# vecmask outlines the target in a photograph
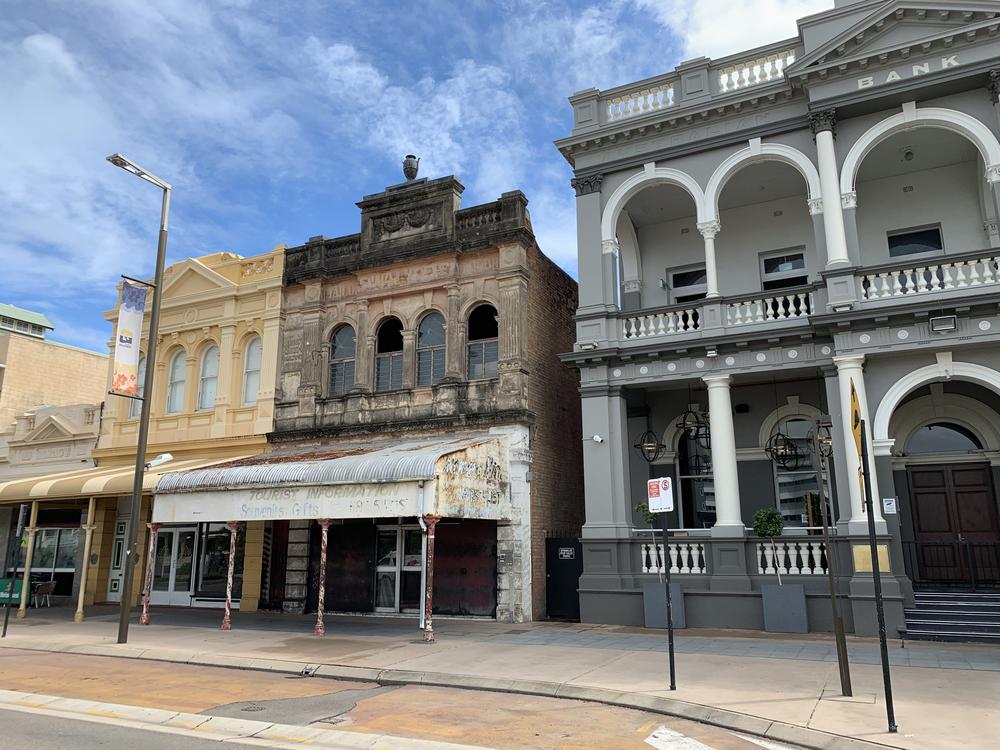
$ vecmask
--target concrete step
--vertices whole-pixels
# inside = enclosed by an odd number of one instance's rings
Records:
[[[961,632],[1000,635],[1000,623],[990,622],[937,620],[929,619],[907,619],[906,626],[908,634],[931,631],[936,632]]]
[[[973,622],[981,624],[995,624],[1000,625],[1000,617],[995,613],[972,611],[934,610],[926,609],[904,609],[904,615],[907,622],[922,620],[930,620],[946,622]]]
[[[1000,633],[992,634],[965,632],[939,631],[921,631],[912,633],[908,631],[906,635],[906,640],[925,641],[966,642],[972,642],[996,644],[1000,644]]]

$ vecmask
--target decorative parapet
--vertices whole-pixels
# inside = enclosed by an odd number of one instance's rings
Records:
[[[770,53],[725,66],[717,71],[717,80],[720,93],[727,93],[778,80],[784,79],[784,70],[797,59],[797,51],[794,47],[774,53]]]

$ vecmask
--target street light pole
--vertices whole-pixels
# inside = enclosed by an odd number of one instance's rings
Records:
[[[137,554],[144,472],[146,465],[145,459],[158,334],[162,280],[166,252],[171,186],[135,164],[122,155],[117,153],[106,158],[109,162],[157,186],[163,191],[160,223],[147,348],[145,362],[144,386],[137,440],[134,477],[131,500],[119,618],[118,644],[127,643],[133,586],[133,580]]]

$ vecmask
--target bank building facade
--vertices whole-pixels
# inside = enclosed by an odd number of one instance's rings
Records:
[[[868,429],[874,511],[889,633],[931,637],[1000,636],[997,618],[979,617],[1000,579],[1000,527],[997,495],[1000,440],[1000,265],[1000,106],[1000,9],[996,4],[945,0],[923,3],[836,0],[833,9],[799,20],[797,36],[722,59],[695,58],[665,74],[605,91],[589,89],[570,96],[574,129],[556,144],[573,168],[577,205],[580,302],[572,361],[581,374],[584,445],[586,513],[581,604],[583,621],[642,624],[663,567],[669,565],[688,626],[763,628],[768,605],[765,589],[778,578],[801,593],[794,606],[808,630],[832,629],[827,570],[833,558],[846,630],[870,636],[876,629],[867,524],[850,426],[850,392],[854,385]],[[650,477],[671,477],[677,492],[668,549],[650,529],[642,505]],[[752,533],[752,517],[761,508],[776,508],[785,524],[774,545]],[[834,526],[829,546],[821,534],[824,501]],[[978,617],[951,617],[961,605]]]

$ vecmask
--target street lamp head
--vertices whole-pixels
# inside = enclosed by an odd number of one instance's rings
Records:
[[[157,456],[145,464],[145,468],[148,470],[173,460],[173,455],[169,453],[165,453]]]
[[[107,161],[116,166],[140,178],[165,190],[170,190],[171,186],[140,167],[136,164],[120,153],[115,153],[106,157]]]

